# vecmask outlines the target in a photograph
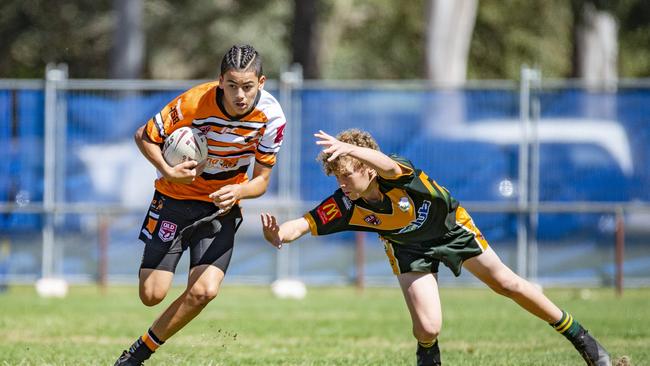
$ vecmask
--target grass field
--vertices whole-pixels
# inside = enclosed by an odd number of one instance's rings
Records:
[[[415,342],[411,335],[410,320],[398,288],[371,288],[359,294],[354,288],[309,288],[307,299],[300,301],[275,299],[267,287],[237,287],[225,285],[219,295],[194,322],[177,334],[154,355],[147,365],[415,365]],[[136,287],[112,287],[103,295],[94,287],[73,287],[66,299],[42,299],[37,297],[32,287],[14,287],[0,296],[0,365],[112,365],[119,353],[147,328],[160,311],[181,289],[175,289],[164,303],[152,309],[139,304]],[[569,343],[545,324],[522,311],[512,302],[483,289],[441,289],[443,302],[444,322],[440,340],[444,365],[582,365],[582,361]],[[546,291],[559,305],[569,310],[599,338],[615,357],[629,355],[632,365],[650,365],[650,289],[628,290],[620,300],[608,289],[583,291],[562,289]]]

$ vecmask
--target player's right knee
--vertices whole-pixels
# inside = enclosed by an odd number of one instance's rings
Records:
[[[142,303],[147,306],[153,306],[158,304],[164,299],[166,295],[166,291],[164,291],[153,289],[141,289],[139,294]]]
[[[432,342],[437,339],[440,333],[441,329],[440,325],[431,323],[427,324],[423,324],[417,325],[413,327],[413,334],[416,339],[420,342],[429,343],[427,342]]]

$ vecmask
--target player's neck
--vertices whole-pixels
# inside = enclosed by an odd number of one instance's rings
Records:
[[[361,196],[362,198],[368,202],[381,202],[383,199],[383,195],[380,190],[377,182],[376,179],[373,179],[366,190]]]

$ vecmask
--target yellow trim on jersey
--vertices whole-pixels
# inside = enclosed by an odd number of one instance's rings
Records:
[[[405,190],[394,188],[385,194],[391,201],[392,213],[380,213],[355,205],[352,217],[349,222],[350,225],[360,226],[382,230],[393,230],[400,229],[406,226],[415,219],[415,213],[414,202],[408,195]],[[408,198],[409,206],[407,210],[403,211],[398,204],[402,197]],[[374,215],[379,220],[379,224],[368,223],[364,220],[370,215]]]
[[[475,239],[484,252],[489,247],[488,243],[478,228],[477,228],[472,219],[465,209],[460,205],[456,210],[456,224],[462,227],[466,230],[474,234]]]
[[[398,261],[395,255],[394,249],[392,243],[382,238],[380,238],[383,242],[384,244],[385,252],[387,256],[394,275],[398,275],[401,274]]]
[[[317,226],[314,219],[310,213],[309,212],[302,216],[307,220],[307,221],[309,225],[310,231],[313,236],[318,236],[317,227]]]
[[[422,182],[433,197],[437,197],[439,195],[438,194],[433,186],[432,186],[428,176],[423,172],[421,172],[419,176],[419,177],[421,181]]]
[[[384,177],[382,178],[389,180],[395,180],[400,178],[406,176],[413,174],[414,170],[408,166],[401,163],[397,161],[395,161],[400,167],[402,171],[402,173],[393,177],[388,178]]]

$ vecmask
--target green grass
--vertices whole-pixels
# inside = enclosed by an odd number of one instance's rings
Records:
[[[367,289],[361,294],[351,288],[310,288],[307,298],[302,301],[274,299],[267,287],[241,287],[225,286],[218,297],[193,322],[167,342],[146,365],[415,365],[415,342],[411,334],[410,319],[398,288]],[[139,303],[136,287],[111,287],[103,296],[95,287],[73,287],[66,299],[42,299],[37,297],[32,287],[14,287],[0,296],[0,365],[112,365],[118,354],[144,332],[162,309],[181,289],[175,289],[163,303],[152,309]],[[440,290],[443,301],[444,323],[440,340],[443,360],[448,365],[579,365],[583,363],[570,344],[547,325],[519,309],[515,303],[483,289],[445,289]],[[588,298],[578,290],[547,290],[548,295],[562,307],[570,311],[607,347],[614,357],[629,356],[633,365],[650,365],[650,289],[627,290],[623,299],[616,298],[611,289],[591,290]]]

